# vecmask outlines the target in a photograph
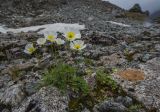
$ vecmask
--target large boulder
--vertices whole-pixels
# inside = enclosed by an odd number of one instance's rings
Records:
[[[160,57],[159,57],[152,59],[148,61],[144,64],[140,64],[139,66],[140,70],[135,71],[137,69],[133,69],[135,70],[131,72],[130,71],[132,70],[128,70],[123,72],[119,72],[112,74],[113,77],[117,83],[121,85],[124,91],[126,91],[127,94],[140,102],[150,111],[160,111],[160,75]],[[130,80],[132,79],[132,76],[134,80]],[[122,76],[126,75],[125,76],[125,77]],[[136,81],[135,79],[136,77]]]

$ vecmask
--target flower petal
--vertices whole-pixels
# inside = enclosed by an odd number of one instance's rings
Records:
[[[61,45],[65,43],[65,41],[60,38],[58,38],[55,40],[58,45]]]
[[[24,53],[29,54],[33,54],[27,50],[24,50]]]
[[[74,49],[74,43],[72,41],[70,44],[70,48],[73,49]]]
[[[86,48],[86,44],[82,46],[81,50],[85,48]]]
[[[40,45],[44,45],[46,42],[46,38],[40,38],[38,39],[37,40],[37,44]]]

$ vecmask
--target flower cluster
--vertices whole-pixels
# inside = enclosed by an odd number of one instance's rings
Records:
[[[41,38],[37,39],[37,43],[39,46],[43,46],[48,42],[52,43],[56,43],[58,45],[63,45],[67,42],[65,41],[69,41],[67,43],[71,44],[70,45],[70,49],[79,51],[85,48],[87,46],[84,43],[84,41],[80,40],[81,36],[81,34],[79,30],[67,30],[62,33],[65,39],[64,40],[58,37],[57,32],[48,32],[44,34],[44,38]],[[24,52],[28,54],[31,54],[35,52],[36,50],[36,49],[33,44],[34,43],[30,43],[26,45],[25,48]]]

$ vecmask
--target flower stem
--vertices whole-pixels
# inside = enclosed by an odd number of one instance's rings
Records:
[[[54,49],[52,44],[51,47],[51,53],[52,51],[51,55],[54,56],[53,53],[54,55]]]

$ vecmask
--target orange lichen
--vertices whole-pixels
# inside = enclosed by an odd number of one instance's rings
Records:
[[[145,78],[145,76],[144,72],[137,69],[126,69],[128,70],[121,71],[117,73],[117,74],[123,78],[123,79],[131,81],[135,81],[144,80]]]

